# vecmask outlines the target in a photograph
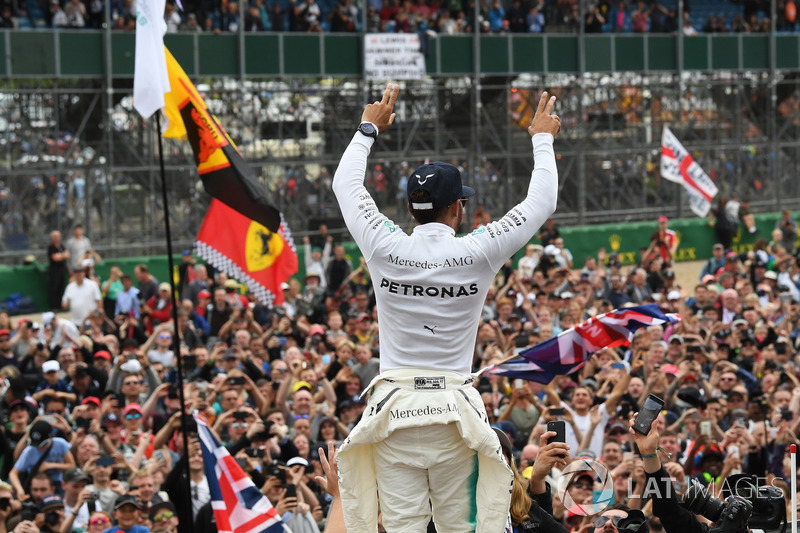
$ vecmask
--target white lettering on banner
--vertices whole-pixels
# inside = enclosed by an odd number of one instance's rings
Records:
[[[424,56],[421,52],[419,36],[415,34],[388,34],[379,33],[365,35],[365,77],[369,80],[399,80],[420,79],[426,76],[426,68]]]

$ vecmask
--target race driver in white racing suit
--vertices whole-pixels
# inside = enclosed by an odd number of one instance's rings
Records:
[[[483,405],[470,375],[472,355],[484,300],[495,275],[507,259],[527,243],[556,208],[558,179],[553,148],[554,137],[561,129],[560,119],[551,112],[556,99],[543,92],[529,130],[532,140],[535,165],[525,199],[498,220],[459,238],[456,233],[462,222],[465,202],[475,191],[463,185],[457,167],[439,162],[419,166],[408,179],[408,207],[418,224],[409,236],[380,212],[364,185],[368,155],[380,132],[392,126],[399,86],[388,85],[381,100],[365,107],[360,124],[335,173],[333,187],[345,221],[368,266],[376,296],[380,334],[380,375],[367,387],[372,392],[362,418],[339,450],[339,470],[342,502],[348,532],[369,533],[377,531],[378,500],[387,533],[423,533],[432,515],[438,532],[498,533],[505,530],[513,476],[501,453],[499,441],[489,425]]]

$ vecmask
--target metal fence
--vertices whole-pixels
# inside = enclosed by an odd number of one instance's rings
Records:
[[[792,73],[696,73],[686,74],[535,75],[511,78],[434,78],[402,85],[396,125],[380,136],[370,158],[366,182],[398,224],[409,223],[398,179],[426,159],[451,161],[463,167],[466,182],[474,184],[479,196],[468,207],[471,216],[479,206],[496,218],[524,196],[532,167],[531,145],[526,128],[543,87],[557,95],[564,128],[556,144],[560,179],[557,219],[564,224],[648,219],[658,214],[692,216],[680,187],[659,177],[660,141],[663,127],[668,125],[719,186],[721,195],[749,201],[754,212],[800,207],[800,187],[796,179],[800,154],[800,85]],[[107,256],[163,254],[163,225],[155,125],[143,122],[132,108],[129,85],[108,91],[101,80],[56,81],[17,81],[0,84],[0,162],[4,171],[0,191],[0,245],[5,262],[12,263],[33,252],[42,261],[51,229],[67,232],[76,222],[83,222],[97,249]],[[196,81],[209,106],[229,132],[255,174],[283,212],[298,237],[326,222],[334,231],[344,231],[330,185],[338,160],[356,128],[364,104],[379,94],[383,86],[354,79],[313,78],[288,81],[216,79]],[[165,160],[173,236],[179,249],[190,247],[209,201],[200,184],[188,143],[165,139]]]

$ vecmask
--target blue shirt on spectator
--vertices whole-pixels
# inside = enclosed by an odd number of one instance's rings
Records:
[[[150,530],[146,527],[141,525],[135,524],[130,529],[126,530],[118,526],[114,526],[103,531],[103,533],[115,533],[119,532],[130,533],[150,533]]]
[[[34,446],[29,446],[25,448],[14,466],[19,472],[29,472],[36,464],[42,456],[43,451]],[[71,447],[70,443],[59,437],[52,438],[52,446],[49,448],[45,462],[63,463],[63,457],[70,451]],[[52,478],[54,482],[61,483],[63,479],[63,471],[55,469],[51,469],[46,471]]]

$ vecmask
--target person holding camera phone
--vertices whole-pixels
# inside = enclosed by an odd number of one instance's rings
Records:
[[[525,199],[497,222],[492,222],[462,238],[455,237],[462,223],[467,200],[476,191],[463,185],[459,168],[440,162],[422,165],[409,176],[407,191],[410,213],[419,224],[409,236],[382,213],[364,185],[368,155],[379,135],[392,125],[399,86],[389,84],[380,100],[368,105],[334,176],[333,188],[346,223],[361,250],[374,283],[381,334],[381,375],[368,386],[372,391],[365,414],[340,449],[341,494],[348,530],[368,533],[377,530],[378,488],[384,527],[389,531],[425,531],[430,519],[458,531],[500,532],[506,523],[512,473],[499,452],[499,441],[488,425],[485,408],[469,374],[484,300],[496,273],[514,253],[526,244],[556,207],[558,180],[552,144],[561,127],[560,119],[551,113],[556,99],[544,92],[529,127],[536,162]]]

